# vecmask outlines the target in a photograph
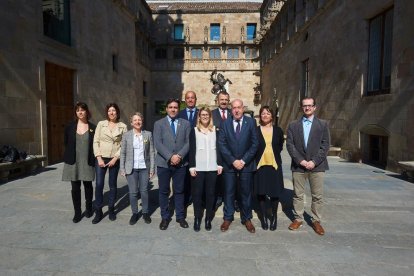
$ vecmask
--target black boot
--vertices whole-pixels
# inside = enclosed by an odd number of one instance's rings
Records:
[[[261,226],[263,230],[268,230],[269,228],[267,216],[266,211],[266,197],[264,196],[258,196],[259,203],[260,209],[259,215],[258,216],[261,223]]]
[[[85,194],[85,204],[86,208],[85,213],[84,212],[85,217],[89,218],[93,216],[93,209],[92,204],[93,194],[93,190],[92,183],[90,182],[84,182]]]
[[[109,207],[109,212],[108,210],[109,218],[111,221],[115,221],[116,219],[116,214],[114,208],[115,207]]]
[[[211,219],[207,217],[205,219],[205,230],[210,231],[211,231],[212,228],[211,223]]]
[[[194,231],[198,232],[200,231],[201,219],[202,218],[195,217],[194,222]]]
[[[277,227],[277,213],[278,205],[279,201],[277,200],[272,200],[272,213],[270,223],[270,229],[271,231],[275,231]]]
[[[74,223],[78,223],[82,219],[81,202],[81,191],[79,190],[73,190],[71,191],[74,210],[75,215],[74,213],[73,221]]]
[[[92,219],[92,224],[96,224],[100,222],[102,220],[103,216],[102,208],[96,208],[95,212],[95,216],[93,220]]]

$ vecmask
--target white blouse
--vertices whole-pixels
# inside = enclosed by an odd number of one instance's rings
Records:
[[[190,169],[194,169],[197,171],[217,171],[218,167],[217,163],[216,140],[216,134],[215,130],[213,131],[209,131],[206,133],[201,132],[195,127],[196,149],[196,156],[195,154],[196,167]]]

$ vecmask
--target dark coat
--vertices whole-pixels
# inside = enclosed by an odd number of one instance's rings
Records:
[[[178,113],[177,118],[181,118],[186,120],[190,122],[191,129],[192,128],[194,128],[196,124],[197,120],[198,110],[199,112],[198,108],[194,108],[193,120],[191,123],[187,115],[187,109],[185,108]]]
[[[212,110],[212,114],[213,122],[214,126],[219,129],[221,128],[221,125],[223,121],[221,116],[222,116],[219,108],[215,108],[217,109]],[[231,120],[232,116],[231,111],[230,109],[227,109],[227,116],[226,120]]]
[[[225,120],[219,132],[219,150],[223,159],[223,166],[224,172],[236,172],[236,171],[232,164],[236,160],[242,160],[246,163],[242,171],[245,172],[254,172],[256,169],[255,157],[258,145],[256,126],[255,120],[250,117],[243,116],[243,120],[239,139],[237,139],[235,133],[233,125],[233,120]]]
[[[64,143],[65,147],[63,161],[67,164],[71,165],[75,164],[76,160],[76,139],[77,121],[70,122],[65,128],[64,137]],[[89,132],[88,130],[89,135],[88,156],[88,165],[95,166],[95,157],[93,151],[93,140],[95,132],[96,127],[97,126],[88,121],[89,128]]]
[[[309,135],[307,148],[305,150],[302,117],[301,118],[290,123],[288,129],[286,145],[288,151],[292,159],[291,170],[295,172],[305,172],[307,168],[301,167],[300,162],[304,160],[309,161],[313,161],[315,164],[315,168],[311,171],[316,172],[323,172],[329,169],[327,157],[330,145],[330,136],[328,124],[326,121],[318,119],[315,115]]]
[[[281,156],[281,152],[283,149],[284,140],[283,131],[280,127],[276,126],[273,126],[272,143],[273,152],[275,157],[276,162],[279,168],[280,166],[281,168],[282,161]],[[259,163],[265,149],[266,145],[260,126],[258,126],[257,129],[258,145],[258,149],[256,155],[256,165]]]

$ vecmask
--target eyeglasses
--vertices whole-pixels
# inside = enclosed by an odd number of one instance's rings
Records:
[[[314,105],[302,105],[302,108],[310,108],[316,106]]]
[[[200,117],[210,117],[210,115],[208,114],[200,114]]]

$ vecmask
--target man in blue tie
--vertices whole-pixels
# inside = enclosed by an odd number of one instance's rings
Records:
[[[251,201],[253,174],[256,169],[256,164],[254,159],[258,146],[258,141],[256,131],[256,123],[254,119],[244,115],[244,106],[242,100],[236,99],[231,104],[233,117],[229,120],[225,120],[221,125],[221,129],[218,133],[219,137],[218,147],[223,159],[223,164],[224,174],[223,174],[225,190],[224,195],[224,220],[221,226],[221,231],[224,232],[228,230],[230,225],[234,219],[234,214],[235,210],[234,205],[237,181],[240,183],[240,199],[241,219],[247,230],[251,233],[255,233],[255,228],[251,221],[252,217],[252,206]]]
[[[312,218],[312,227],[317,234],[324,235],[325,231],[321,225],[321,213],[323,202],[323,187],[325,170],[329,170],[327,159],[330,143],[329,127],[326,121],[318,119],[314,114],[316,109],[316,103],[314,98],[306,97],[301,102],[301,107],[303,111],[303,116],[298,120],[291,122],[288,128],[286,146],[289,153],[292,159],[291,166],[294,190],[293,203],[295,220],[290,224],[289,229],[294,231],[299,229],[303,224],[305,183],[307,179],[309,181],[312,198],[311,208]]]
[[[168,99],[166,108],[167,116],[155,122],[153,135],[154,139],[154,143],[157,153],[155,159],[159,185],[159,201],[162,221],[159,226],[161,230],[166,230],[171,219],[170,210],[168,211],[170,190],[170,182],[172,178],[174,197],[176,220],[182,228],[188,228],[188,224],[185,219],[184,196],[184,182],[188,163],[184,157],[188,155],[189,145],[190,123],[185,120],[177,118],[180,101],[177,99]]]

